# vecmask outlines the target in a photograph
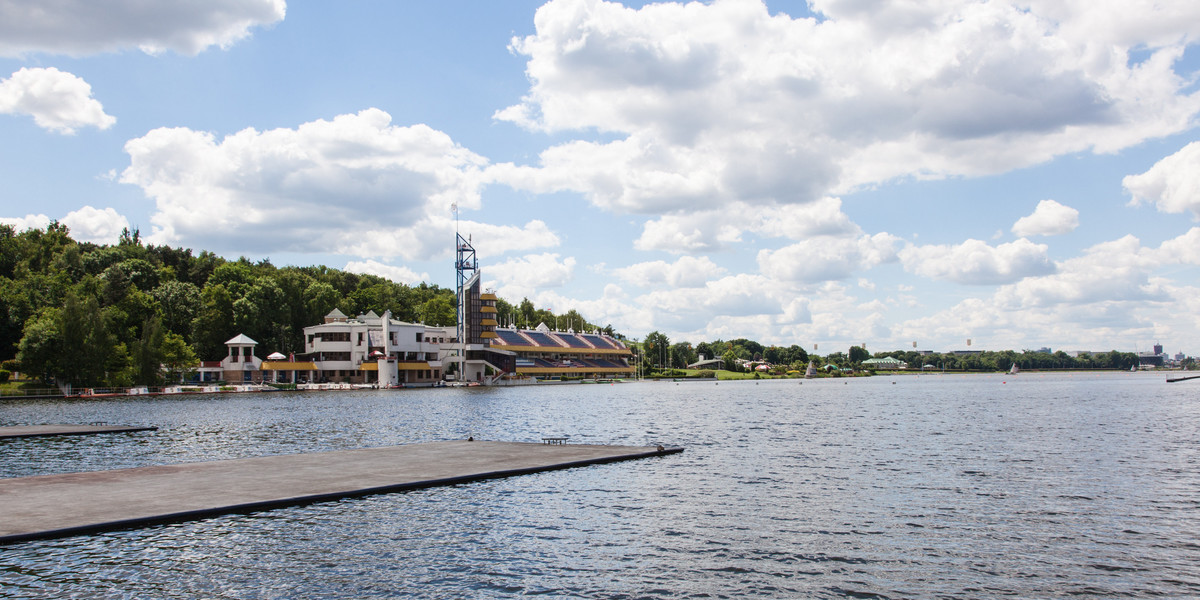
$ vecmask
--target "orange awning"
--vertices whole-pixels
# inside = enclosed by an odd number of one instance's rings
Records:
[[[277,361],[264,361],[261,366],[261,370],[290,371],[314,371],[318,370],[314,362],[299,362]]]

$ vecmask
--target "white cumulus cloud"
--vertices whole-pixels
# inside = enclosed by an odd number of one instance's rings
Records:
[[[227,47],[249,35],[252,28],[271,24],[284,19],[286,8],[285,0],[174,0],[167,2],[149,2],[141,0],[109,0],[102,2],[86,0],[0,0],[0,56],[15,56],[36,52],[77,56],[137,48],[152,54],[170,50],[187,55],[194,55],[211,46]]]
[[[78,127],[91,126],[101,129],[107,129],[115,123],[116,118],[105,113],[101,103],[92,97],[91,86],[84,80],[72,74],[52,68],[22,68],[7,79],[0,81],[0,113],[31,115],[38,126],[61,134],[73,134]]]
[[[343,269],[347,272],[376,275],[390,280],[394,282],[412,285],[427,281],[429,277],[428,273],[418,273],[407,267],[403,266],[385,264],[374,260],[349,261]]]
[[[128,220],[112,208],[99,209],[86,205],[69,213],[57,221],[67,227],[72,238],[80,242],[90,242],[98,244],[116,244],[123,229],[131,227]],[[44,214],[29,214],[22,217],[0,217],[0,224],[9,225],[19,232],[29,229],[45,229],[51,222],[51,218]]]
[[[1035,235],[1048,236],[1068,233],[1078,227],[1078,210],[1061,204],[1050,199],[1040,201],[1032,215],[1020,218],[1012,227],[1012,233],[1022,237],[1027,237]]]
[[[900,239],[887,233],[881,233],[873,236],[863,235],[856,237],[817,237],[792,244],[776,250],[761,250],[757,256],[758,265],[763,275],[783,281],[799,283],[814,283],[847,279],[864,270],[896,260]]]
[[[616,275],[629,283],[643,287],[668,286],[672,288],[695,287],[704,286],[708,281],[724,274],[726,270],[720,267],[707,257],[696,257],[684,256],[672,263],[661,261],[645,262],[614,270]]]
[[[552,253],[532,254],[517,258],[512,258],[498,264],[488,265],[484,271],[484,278],[497,280],[496,288],[499,295],[508,298],[532,297],[540,289],[561,287],[573,278],[576,261],[575,257],[566,257],[560,261],[558,254]]]
[[[1043,244],[1035,244],[1026,239],[1022,238],[1013,242],[992,246],[980,240],[970,239],[956,246],[941,245],[909,246],[900,251],[900,257],[906,271],[925,277],[965,284],[981,285],[1010,283],[1027,277],[1043,275],[1055,272],[1055,266],[1048,256],[1048,247]]]
[[[50,224],[51,220],[47,215],[41,214],[29,214],[22,217],[0,217],[0,224],[12,226],[18,232],[31,229],[44,229]]]
[[[932,3],[831,1],[811,3],[821,18],[793,18],[753,0],[652,4],[636,9],[601,0],[550,0],[537,11],[534,34],[512,40],[512,51],[527,58],[528,92],[519,103],[496,112],[495,118],[540,131],[607,132],[607,141],[568,141],[544,150],[535,166],[498,165],[495,180],[533,191],[571,190],[581,193],[595,205],[618,212],[662,216],[648,225],[637,247],[682,252],[712,251],[752,226],[748,221],[721,224],[695,216],[740,202],[759,209],[816,202],[824,196],[883,183],[898,177],[933,178],[1001,173],[1080,151],[1110,152],[1191,127],[1200,109],[1200,97],[1173,68],[1200,31],[1200,9],[1181,3],[1140,3],[1135,16],[1122,4],[1067,1],[946,0]]]
[[[1159,283],[1151,279],[1151,272],[1160,262],[1156,252],[1143,247],[1135,236],[1128,235],[1119,239],[1098,244],[1086,250],[1083,255],[1062,262],[1055,273],[1040,277],[1033,277],[1001,287],[995,294],[995,302],[1000,306],[1010,308],[1046,307],[1063,304],[1070,305],[1081,305],[1122,301],[1147,301],[1164,299],[1164,291]]]
[[[444,255],[453,248],[445,242],[453,228],[449,207],[455,202],[462,211],[480,208],[481,171],[487,160],[455,144],[448,135],[424,125],[392,126],[390,115],[376,108],[303,124],[294,129],[244,130],[219,140],[211,133],[182,128],[159,128],[125,144],[131,161],[119,181],[139,186],[156,204],[151,241],[212,249],[219,252],[339,252],[362,256],[425,259]],[[481,229],[498,236],[528,233],[523,243],[508,242],[514,246],[544,245],[558,240],[541,221],[530,221],[525,230],[479,225]]]
[[[1137,238],[1128,236],[1094,245],[1079,256],[1061,262],[1053,274],[1026,278],[1000,287],[988,298],[971,298],[929,316],[901,323],[895,328],[906,336],[951,339],[975,338],[979,345],[996,349],[1034,347],[1058,340],[1068,349],[1103,351],[1114,349],[1130,352],[1138,339],[1187,338],[1200,327],[1200,319],[1193,317],[1198,289],[1155,274],[1164,266],[1200,263],[1195,257],[1200,253],[1200,228],[1193,228],[1180,236],[1167,240],[1157,248],[1143,246]]]
[[[665,215],[657,219],[649,221],[644,225],[642,234],[633,244],[636,250],[661,250],[673,253],[698,253],[718,250],[729,244],[740,241],[744,224],[736,211],[711,210],[677,215]]]
[[[97,209],[91,206],[85,206],[69,213],[61,219],[62,223],[67,226],[73,239],[83,242],[92,242],[98,244],[116,244],[123,230],[128,229],[130,225],[127,219],[112,208]]]
[[[1191,142],[1179,151],[1159,161],[1143,174],[1126,176],[1123,180],[1123,186],[1133,197],[1130,203],[1135,205],[1144,202],[1156,205],[1160,211],[1170,213],[1182,213],[1190,210],[1196,218],[1200,218],[1200,142]]]

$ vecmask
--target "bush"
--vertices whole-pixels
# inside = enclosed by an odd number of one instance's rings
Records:
[[[0,369],[0,383],[5,383],[9,381],[11,374],[9,370],[4,369]]]
[[[702,378],[714,378],[716,375],[715,371],[709,370],[702,370],[697,373],[695,377]]]
[[[19,361],[15,359],[11,359],[0,362],[0,369],[12,372],[14,371],[18,372],[22,370]]]

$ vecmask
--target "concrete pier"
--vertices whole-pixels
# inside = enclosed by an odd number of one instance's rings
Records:
[[[682,452],[682,448],[668,448],[475,441],[451,441],[409,445],[307,454],[286,455],[103,471],[0,479],[0,545],[40,538],[62,537],[169,522],[198,519],[220,514],[252,511],[366,495],[445,485]]]
[[[87,435],[105,433],[119,433],[157,430],[157,427],[104,426],[92,425],[31,425],[29,426],[8,426],[0,427],[0,439],[13,438],[76,435]]]

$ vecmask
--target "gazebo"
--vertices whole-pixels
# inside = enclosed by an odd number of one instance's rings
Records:
[[[907,368],[907,364],[893,357],[883,357],[879,358],[873,358],[865,360],[862,364],[864,368],[879,370],[898,370]]]

